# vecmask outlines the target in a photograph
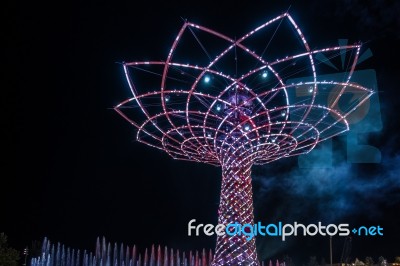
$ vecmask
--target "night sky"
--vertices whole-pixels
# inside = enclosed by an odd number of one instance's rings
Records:
[[[400,254],[400,142],[399,91],[400,4],[395,1],[320,1],[276,1],[230,2],[225,5],[216,1],[164,1],[158,4],[148,1],[112,1],[101,3],[94,1],[56,1],[44,3],[39,1],[19,1],[3,8],[2,13],[7,18],[3,52],[6,60],[2,65],[6,70],[2,101],[4,115],[2,160],[0,232],[6,233],[12,246],[19,249],[45,237],[74,248],[94,250],[96,238],[104,236],[108,241],[136,245],[142,250],[154,243],[185,250],[215,247],[215,237],[187,237],[188,220],[216,224],[221,171],[218,167],[174,160],[160,151],[135,142],[135,130],[111,108],[131,95],[120,64],[115,62],[142,60],[163,60],[183,22],[182,18],[212,28],[229,36],[240,36],[264,22],[288,10],[303,31],[311,47],[334,46],[338,39],[349,39],[350,43],[361,41],[374,55],[356,69],[375,69],[383,130],[365,135],[363,141],[378,148],[382,155],[381,163],[348,163],[345,154],[345,137],[333,139],[333,147],[337,150],[333,169],[300,169],[296,157],[253,168],[255,217],[257,221],[315,223],[319,221],[338,223],[343,222],[358,226],[381,225],[384,229],[384,237],[353,237],[351,258],[372,256],[376,262],[380,255],[391,261]],[[329,261],[329,238],[294,237],[285,242],[275,239],[256,239],[261,259],[280,259],[289,254],[299,266],[312,256]],[[334,262],[339,261],[344,242],[344,237],[333,237]]]

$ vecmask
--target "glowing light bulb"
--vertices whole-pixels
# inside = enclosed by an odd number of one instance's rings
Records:
[[[268,72],[266,71],[265,70],[262,74],[262,77],[265,78],[268,76]]]

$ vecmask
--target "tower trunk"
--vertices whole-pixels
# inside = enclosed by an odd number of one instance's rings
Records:
[[[230,224],[234,224],[242,226],[248,224],[253,225],[254,221],[252,192],[251,173],[252,162],[248,161],[232,161],[222,165],[222,179],[220,201],[218,213],[219,214],[218,223],[226,226]],[[248,236],[241,234],[231,235],[226,234],[217,237],[217,242],[214,260],[212,265],[216,266],[223,265],[259,265],[256,252],[255,237],[247,240]],[[228,229],[234,229],[232,226]]]

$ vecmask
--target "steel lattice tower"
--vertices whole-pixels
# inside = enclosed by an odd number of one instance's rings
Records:
[[[138,129],[136,137],[138,141],[166,152],[175,159],[206,163],[222,167],[222,182],[218,222],[225,225],[237,222],[241,224],[254,223],[251,175],[252,165],[264,164],[286,157],[308,153],[320,142],[349,130],[348,116],[374,93],[370,90],[350,81],[361,49],[361,44],[338,46],[311,50],[302,32],[289,14],[284,13],[237,39],[232,38],[204,26],[185,21],[171,47],[165,61],[142,61],[122,63],[130,89],[133,96],[117,105],[114,109],[130,123]],[[213,265],[258,265],[255,243],[255,239],[247,241],[245,236],[224,236],[218,236]],[[259,49],[260,37],[270,34],[270,40],[277,37],[276,31],[283,23],[292,30],[283,35],[288,39],[291,32],[298,46],[277,59],[265,51],[271,50],[270,42]],[[316,54],[323,54],[325,58],[333,60],[345,52],[348,67],[340,81],[320,80],[315,67],[323,68],[323,65],[315,63]],[[286,84],[287,78],[305,77],[301,82]],[[273,51],[284,50],[286,44]],[[345,101],[348,95],[354,98]]]

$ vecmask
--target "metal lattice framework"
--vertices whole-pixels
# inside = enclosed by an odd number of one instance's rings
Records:
[[[173,43],[165,61],[124,62],[123,67],[133,96],[116,106],[115,110],[137,129],[137,140],[150,146],[163,150],[176,159],[207,163],[222,167],[222,184],[218,223],[225,224],[237,222],[242,224],[253,223],[252,187],[250,174],[252,165],[268,163],[286,157],[308,153],[320,142],[349,130],[348,116],[374,93],[365,87],[350,82],[361,48],[360,44],[340,46],[312,50],[298,26],[287,12],[250,31],[241,38],[234,39],[209,28],[185,21]],[[224,236],[217,237],[214,265],[258,265],[254,238],[248,242],[244,236]],[[348,67],[340,81],[320,80],[316,70],[317,65],[322,69],[322,65],[315,63],[314,57],[319,53],[332,60],[346,53]],[[274,38],[279,38],[277,31],[284,23],[291,31],[285,33],[284,38],[293,32],[294,40],[285,42],[273,52],[285,51],[288,55],[272,59],[266,52]],[[299,82],[287,84],[287,79],[305,77]],[[259,45],[263,36],[269,36],[267,45]],[[299,45],[294,48],[287,48],[291,43]]]

